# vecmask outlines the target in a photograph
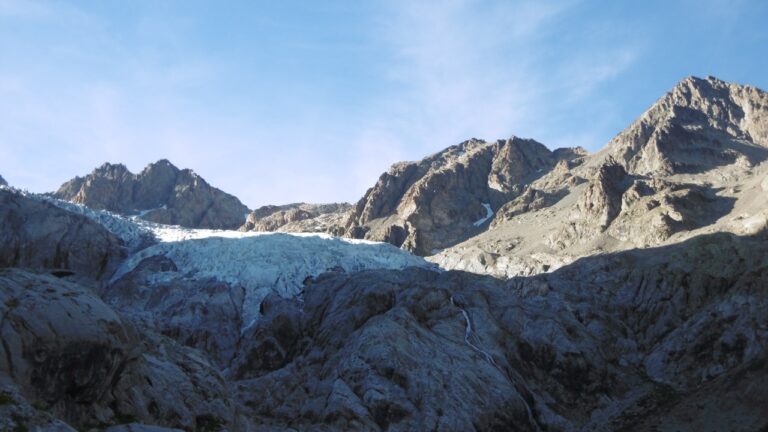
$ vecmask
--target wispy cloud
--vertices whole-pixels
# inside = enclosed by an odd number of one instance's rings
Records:
[[[637,49],[613,45],[608,52],[596,52],[583,49],[572,52],[553,52],[553,39],[557,40],[560,20],[580,5],[580,1],[522,1],[489,3],[471,0],[455,0],[439,2],[413,2],[393,0],[381,23],[382,33],[392,50],[392,59],[387,75],[398,90],[379,103],[375,112],[379,119],[388,119],[387,123],[365,129],[357,139],[360,147],[387,146],[389,152],[413,159],[471,137],[495,139],[515,134],[538,138],[540,132],[554,128],[548,120],[593,94],[602,83],[616,77],[632,65],[637,58]],[[387,163],[368,151],[362,151],[358,164],[382,171]],[[370,184],[375,175],[359,176],[359,182]],[[564,132],[561,139],[570,143],[571,132]],[[398,131],[395,136],[379,131]]]

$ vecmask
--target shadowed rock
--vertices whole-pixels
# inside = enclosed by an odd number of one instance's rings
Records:
[[[110,276],[126,256],[126,252],[120,240],[99,224],[83,216],[72,213],[45,202],[25,197],[19,193],[8,190],[0,190],[0,267],[10,267],[43,268],[72,271],[78,275],[92,279],[102,279]]]

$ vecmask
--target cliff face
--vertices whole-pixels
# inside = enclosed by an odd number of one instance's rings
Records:
[[[733,164],[748,168],[765,160],[768,155],[768,94],[753,87],[729,83],[710,77],[704,79],[689,77],[677,84],[671,91],[661,98],[637,120],[608,144],[606,152],[623,164],[630,173],[641,175],[660,176],[702,173]]]
[[[244,223],[248,210],[237,198],[211,186],[191,170],[180,170],[165,159],[147,166],[140,174],[133,174],[122,164],[104,164],[85,177],[76,177],[61,186],[53,196],[97,209],[103,209],[127,215],[137,214],[143,219],[154,222],[195,228],[236,229]]]
[[[254,210],[248,216],[244,225],[240,227],[240,231],[275,232],[305,232],[326,233],[334,235],[343,235],[343,228],[353,208],[350,204],[344,203],[316,204],[297,203],[279,206],[275,205],[264,206]]]
[[[490,143],[478,140],[470,140],[419,161],[395,164],[378,181],[355,206],[346,227],[347,236],[389,242],[420,255],[429,255],[434,250],[453,245],[482,231],[490,222],[492,214],[505,203],[521,194],[526,185],[554,167],[561,160],[577,162],[586,153],[579,149],[562,149],[552,152],[538,142],[514,137],[507,140]]]
[[[488,229],[465,241],[437,253],[431,260],[447,268],[468,270],[508,277],[550,271],[581,257],[600,253],[679,242],[697,235],[723,231],[748,235],[762,229],[768,220],[768,200],[764,192],[768,175],[768,94],[752,87],[728,83],[712,78],[702,79],[691,77],[683,80],[597,153],[585,156],[580,164],[562,163],[527,185],[525,191],[500,209]]]

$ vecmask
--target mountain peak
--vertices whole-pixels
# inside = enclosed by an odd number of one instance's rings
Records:
[[[120,213],[133,215],[141,211],[141,217],[154,222],[198,228],[236,229],[242,225],[249,210],[237,198],[211,186],[190,169],[180,170],[165,158],[148,165],[138,174],[133,174],[122,164],[105,163],[84,178],[77,177],[62,185],[53,196],[99,209],[104,209]]]
[[[711,76],[704,78],[690,76],[677,83],[668,93],[658,100],[637,120],[609,143],[607,152],[623,164],[630,173],[645,175],[663,175],[700,173],[735,164],[745,169],[765,159],[768,151],[768,94],[754,87],[726,82]]]

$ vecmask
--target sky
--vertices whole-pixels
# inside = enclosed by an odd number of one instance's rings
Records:
[[[240,198],[248,207],[295,202],[356,202],[395,161],[418,159],[473,137],[493,140],[516,136],[536,139],[551,148],[579,146],[596,152],[684,76],[709,76],[768,89],[768,2],[761,0],[670,0],[662,1],[530,0],[431,0],[131,1],[66,1],[0,0],[0,173],[11,185],[37,192],[53,191],[75,175],[85,175],[104,162],[124,163],[133,173],[164,157],[181,168],[191,168],[211,184]]]

